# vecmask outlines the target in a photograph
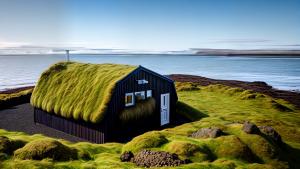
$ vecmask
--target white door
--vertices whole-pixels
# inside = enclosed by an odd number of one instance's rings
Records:
[[[169,117],[170,119],[169,114],[170,103],[169,99],[170,101],[170,97],[169,93],[165,93],[167,94],[161,94],[161,126],[169,123]]]

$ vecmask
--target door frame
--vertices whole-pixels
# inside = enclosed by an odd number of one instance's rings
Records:
[[[170,93],[163,93],[165,94],[161,94],[160,109],[160,125],[162,126],[170,123]]]

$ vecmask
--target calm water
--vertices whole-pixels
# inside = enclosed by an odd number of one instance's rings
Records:
[[[276,88],[288,90],[300,90],[300,58],[258,58],[236,57],[191,56],[184,55],[71,55],[71,60],[76,61],[94,63],[116,63],[137,65],[141,65],[162,74],[174,74],[176,73],[198,75],[218,79],[230,79],[246,81],[264,81]],[[28,55],[24,56],[0,56],[0,90],[30,85],[34,85],[39,77],[40,73],[50,65],[56,62],[64,60],[66,56],[60,55]]]

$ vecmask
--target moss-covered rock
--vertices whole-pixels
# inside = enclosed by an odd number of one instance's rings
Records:
[[[122,150],[123,152],[128,151],[137,152],[143,149],[152,148],[158,147],[168,142],[167,138],[164,135],[157,131],[151,131],[153,132],[148,132],[142,135],[136,137],[132,140],[126,144],[124,145]]]
[[[196,138],[216,138],[221,136],[224,135],[223,131],[219,128],[215,127],[212,127],[208,128],[202,128],[195,132],[191,134],[191,137]]]
[[[35,140],[26,144],[23,148],[19,149],[14,152],[14,157],[18,159],[26,159],[41,160],[45,158],[49,158],[58,161],[64,161],[68,160],[77,159],[77,150],[69,147],[63,144],[58,141],[50,139],[38,139],[40,140]]]

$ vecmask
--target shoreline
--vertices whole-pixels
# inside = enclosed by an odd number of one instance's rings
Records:
[[[295,91],[283,90],[278,89],[274,88],[266,83],[267,82],[258,81],[250,82],[235,80],[228,80],[212,79],[200,76],[183,74],[172,74],[166,76],[170,78],[176,82],[190,82],[197,83],[203,86],[205,86],[213,84],[220,84],[232,87],[238,87],[247,90],[252,90],[256,92],[265,94],[270,96],[274,98],[281,99],[285,100],[293,104],[298,108],[300,109],[300,93]],[[15,88],[6,90],[4,91],[0,91],[0,94],[10,94],[19,92],[25,90],[34,88],[34,86],[27,86],[25,87]]]
[[[216,53],[171,53],[75,53],[70,55],[70,56],[79,55],[119,55],[121,56],[132,55],[136,56],[141,55],[154,55],[173,56],[179,55],[182,56],[196,56],[203,57],[201,56],[212,57],[241,57],[260,58],[300,58],[300,53],[294,54],[282,54],[278,53],[270,54],[258,54],[260,53],[254,54],[242,54],[244,53],[236,54]],[[38,54],[35,53],[31,54],[0,54],[0,56],[18,56],[37,55],[56,55],[65,56],[65,54],[46,54],[48,53],[42,54]]]

